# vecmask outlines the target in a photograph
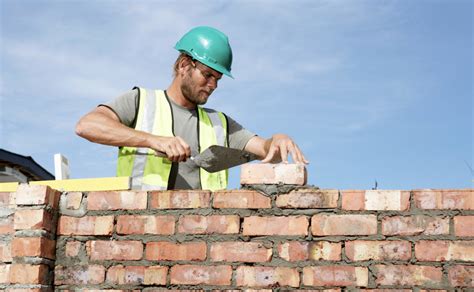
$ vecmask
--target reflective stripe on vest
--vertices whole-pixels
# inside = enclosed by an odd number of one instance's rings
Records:
[[[117,172],[117,176],[132,176],[132,189],[152,190],[166,190],[168,185],[168,181],[171,170],[171,163],[168,159],[155,156],[153,150],[147,148],[121,147],[119,152]],[[155,135],[173,137],[173,120],[171,106],[163,91],[159,90],[146,90],[142,88],[138,88],[139,92],[139,107],[135,129],[148,132]],[[209,110],[198,107],[198,130],[199,144],[201,152],[213,145],[227,146],[227,120],[222,113]],[[228,171],[227,170],[211,174],[200,168],[201,189],[218,190],[227,188]]]

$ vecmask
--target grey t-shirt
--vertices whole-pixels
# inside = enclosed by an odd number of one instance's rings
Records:
[[[191,147],[191,155],[194,156],[198,154],[198,146],[197,127],[198,117],[197,110],[190,110],[179,105],[166,95],[170,102],[173,115],[173,131],[175,135],[181,137]],[[179,163],[173,163],[168,186],[169,189],[201,189],[199,169],[196,165],[189,160],[185,162]],[[115,99],[105,104],[100,105],[108,107],[116,113],[122,124],[126,125],[133,128],[136,122],[136,117],[138,110],[139,98],[138,89],[133,89],[121,95]],[[229,139],[229,147],[243,150],[247,143],[255,134],[244,128],[234,120],[227,116]]]

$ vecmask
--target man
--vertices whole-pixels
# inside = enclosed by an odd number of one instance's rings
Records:
[[[165,91],[135,88],[109,103],[100,105],[92,111],[80,119],[76,127],[76,134],[93,142],[109,145],[119,146],[119,154],[117,172],[117,176],[131,176],[133,189],[207,189],[214,190],[227,188],[227,171],[209,173],[195,165],[189,158],[199,153],[214,144],[241,149],[257,154],[263,162],[287,162],[290,154],[296,163],[308,163],[300,149],[287,135],[277,134],[268,139],[264,139],[252,133],[224,114],[213,110],[201,107],[217,87],[223,74],[231,77],[232,51],[226,35],[216,29],[209,27],[196,27],[184,35],[174,47],[181,53],[174,64],[174,78],[170,86]],[[159,157],[156,153],[162,153],[164,157]]]

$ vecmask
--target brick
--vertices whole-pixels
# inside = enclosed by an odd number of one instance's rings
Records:
[[[176,265],[171,267],[170,278],[171,284],[196,285],[231,285],[232,267],[227,265],[223,266],[209,266],[187,265]]]
[[[272,252],[271,246],[266,247],[264,243],[260,242],[216,242],[211,244],[210,253],[211,261],[238,262],[267,262],[271,260]]]
[[[23,238],[19,237],[15,237],[12,241],[12,257],[39,257],[51,259],[55,259],[56,242],[57,241],[42,237],[25,237]]]
[[[13,223],[14,221],[14,216],[10,216],[5,218],[0,218],[0,234],[10,234],[14,233]]]
[[[374,215],[330,215],[322,214],[313,216],[311,222],[311,228],[312,234],[317,236],[338,235],[369,235],[377,233],[377,217]]]
[[[53,207],[53,208],[57,208],[58,206],[60,195],[58,191],[52,189],[48,186],[42,185],[37,185],[19,184],[16,193],[16,205],[49,205]]]
[[[407,241],[376,241],[358,240],[353,241],[347,241],[345,244],[345,251],[348,258],[352,261],[366,261],[370,260],[381,261],[386,261],[395,260],[406,261],[411,259],[411,243]]]
[[[205,242],[191,242],[179,243],[167,242],[163,241],[161,242],[148,242],[146,245],[146,249],[145,258],[148,260],[173,261],[202,261],[206,259],[207,250],[207,246]]]
[[[11,245],[10,241],[0,241],[0,262],[6,263],[7,262],[11,262],[12,260],[11,249]]]
[[[237,286],[256,287],[298,287],[300,280],[298,271],[294,268],[278,267],[264,267],[238,266],[236,272],[236,282]]]
[[[74,257],[78,256],[79,253],[82,246],[82,243],[78,241],[68,241],[66,244],[65,251],[65,255],[68,257]]]
[[[324,241],[305,242],[291,241],[281,244],[279,244],[278,249],[279,256],[285,260],[293,262],[298,261],[312,260],[317,261],[323,260],[330,261],[336,261],[341,260],[341,249],[342,251],[341,243],[336,243]]]
[[[474,216],[455,216],[454,219],[454,230],[455,236],[462,237],[474,237]]]
[[[168,268],[166,267],[155,266],[151,267],[139,266],[127,266],[118,265],[109,268],[107,272],[106,281],[108,283],[121,285],[128,284],[139,284],[152,285],[150,284],[165,285],[166,283],[166,279]]]
[[[422,240],[415,243],[415,254],[416,258],[420,261],[449,261],[453,260],[466,261],[474,261],[474,241],[448,241],[438,240],[434,241],[430,240]]]
[[[75,210],[79,209],[80,207],[82,202],[83,196],[82,192],[70,192],[66,194],[66,209]]]
[[[187,215],[185,216],[181,216],[178,223],[178,233],[193,234],[235,234],[239,233],[240,225],[240,217],[236,215],[213,215],[209,216],[191,215]]]
[[[436,217],[432,217],[423,215],[415,215],[413,216],[400,216],[386,217],[382,219],[382,235],[403,235],[405,236],[410,235],[438,235],[449,234],[449,218]]]
[[[355,286],[366,287],[368,284],[368,269],[365,267],[343,266],[317,266],[312,267],[303,267],[303,285],[312,286]]]
[[[210,208],[210,191],[204,190],[176,190],[174,191],[159,191],[151,192],[150,199],[150,207],[153,209],[185,209],[206,208]]]
[[[104,282],[105,278],[105,267],[98,265],[87,265],[85,266],[67,266],[69,267],[61,266],[56,266],[55,270],[54,285],[69,285],[92,284],[100,284]]]
[[[39,288],[9,288],[5,290],[8,292],[50,292],[51,290],[51,289],[48,285],[47,287]]]
[[[370,190],[362,191],[350,190],[348,191],[342,191],[342,209],[347,210],[371,210],[382,211],[386,210],[405,211],[409,209],[410,205],[410,191],[390,190]]]
[[[61,235],[111,235],[113,230],[114,220],[114,216],[85,216],[80,218],[67,216],[61,216],[59,220],[58,229],[58,233]]]
[[[242,185],[261,184],[278,184],[301,185],[305,185],[307,180],[307,172],[305,166],[302,164],[272,164],[252,163],[250,164],[245,164],[241,166],[241,170],[240,181]]]
[[[146,267],[145,271],[144,280],[143,284],[148,285],[165,285],[166,283],[168,271],[168,267],[156,266],[152,266],[150,267]]]
[[[175,217],[170,215],[155,216],[153,215],[122,215],[117,217],[117,234],[152,234],[169,235],[174,234],[175,230]]]
[[[142,259],[143,251],[143,245],[141,241],[129,241],[125,240],[121,241],[97,241],[93,240],[86,243],[86,247],[87,253],[90,257],[91,260],[138,260]]]
[[[146,209],[147,205],[147,192],[143,191],[109,191],[105,192],[89,192],[87,200],[87,210],[118,210],[122,209],[131,210],[135,210]]]
[[[289,194],[279,195],[276,200],[276,206],[282,208],[337,208],[339,194],[338,190],[330,190],[308,189],[299,189],[301,190],[291,191]]]
[[[38,209],[34,210],[27,209],[23,210],[16,210],[14,217],[14,223],[13,225],[15,230],[36,230],[40,229],[50,231],[52,230],[52,215],[44,209]]]
[[[227,191],[218,191],[213,193],[213,208],[228,208],[251,209],[260,209],[271,208],[271,200],[270,198],[255,191],[247,190],[231,190]]]
[[[11,265],[9,264],[3,264],[1,265],[0,266],[0,284],[10,284],[10,275]]]
[[[14,202],[16,201],[12,201],[12,193],[8,192],[0,192],[0,206],[8,206],[16,203]]]
[[[18,264],[12,264],[10,270],[10,282],[13,284],[48,284],[47,278],[48,274],[48,266],[42,264],[40,265]]]
[[[426,189],[424,190],[416,190],[412,191],[414,196],[415,204],[416,207],[422,209],[455,209],[474,210],[474,189],[456,190],[436,190]]]
[[[278,216],[266,217],[254,216],[244,217],[243,228],[243,235],[247,236],[270,235],[304,236],[308,234],[308,229],[309,221],[306,216]]]
[[[449,283],[450,283],[452,287],[474,287],[474,266],[455,265],[455,266],[448,267],[448,275]]]
[[[442,285],[442,280],[443,276],[441,267],[410,265],[375,265],[375,270],[374,274],[376,278],[375,282],[378,285],[386,285],[409,286],[422,286],[426,288],[437,287]]]

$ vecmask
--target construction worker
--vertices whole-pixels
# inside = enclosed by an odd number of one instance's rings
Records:
[[[207,189],[211,190],[226,189],[228,171],[209,173],[195,165],[189,158],[215,144],[228,147],[242,149],[257,154],[263,163],[287,162],[290,154],[296,163],[308,163],[300,149],[286,134],[275,134],[269,139],[264,139],[247,130],[228,116],[220,112],[202,107],[216,88],[223,74],[231,77],[232,52],[227,36],[215,28],[202,26],[193,28],[178,41],[175,47],[180,53],[174,65],[174,79],[166,90],[152,90],[137,87],[125,93],[109,103],[100,105],[80,119],[76,127],[76,134],[90,141],[108,145],[119,146],[117,176],[131,176],[133,189]],[[155,152],[165,153],[167,157],[158,157]]]

